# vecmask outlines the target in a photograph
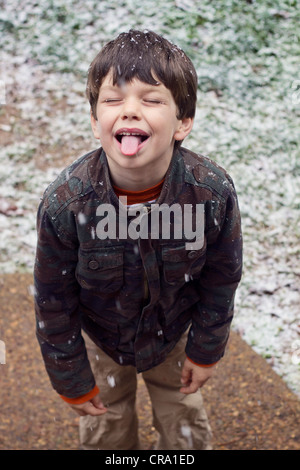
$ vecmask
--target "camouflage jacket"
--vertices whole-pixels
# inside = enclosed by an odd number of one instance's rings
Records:
[[[81,332],[85,330],[92,340],[118,363],[135,366],[138,372],[144,371],[162,362],[186,329],[190,327],[186,350],[187,357],[199,364],[212,364],[223,356],[233,314],[234,296],[241,277],[242,265],[242,241],[240,215],[234,186],[228,174],[209,159],[182,148],[175,151],[159,197],[155,204],[139,206],[139,211],[133,215],[121,204],[112,187],[105,153],[100,149],[83,156],[62,172],[46,190],[38,210],[37,224],[38,238],[34,275],[37,334],[46,368],[54,388],[60,394],[70,398],[76,398],[89,392],[95,385]],[[199,220],[202,213],[202,231],[197,240],[197,245],[190,244],[193,234],[189,231],[198,227],[195,207],[199,209]],[[150,230],[150,215],[163,207],[162,222]],[[180,234],[176,222],[180,217],[180,210],[185,224]]]

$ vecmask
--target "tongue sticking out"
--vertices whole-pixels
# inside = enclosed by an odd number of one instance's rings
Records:
[[[138,146],[140,145],[141,141],[141,137],[136,135],[125,135],[122,137],[121,146],[121,150],[124,155],[134,155],[136,154],[138,150]]]

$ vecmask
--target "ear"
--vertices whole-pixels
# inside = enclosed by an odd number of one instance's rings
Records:
[[[179,121],[178,126],[178,128],[174,135],[174,139],[178,141],[182,141],[191,131],[193,127],[194,119],[192,118],[183,118],[185,119]]]
[[[98,120],[93,116],[92,109],[90,113],[91,121],[91,125],[94,136],[96,139],[100,139],[100,137],[98,127]]]

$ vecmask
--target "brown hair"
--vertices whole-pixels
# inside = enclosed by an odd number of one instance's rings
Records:
[[[89,67],[88,77],[86,90],[92,113],[97,120],[96,112],[99,90],[103,80],[111,69],[113,74],[113,83],[120,86],[125,82],[129,82],[136,78],[143,82],[156,86],[158,80],[171,91],[178,110],[177,119],[194,118],[197,96],[197,74],[191,61],[181,49],[156,33],[148,31],[131,30],[127,33],[122,33],[115,39],[106,44],[97,55]]]

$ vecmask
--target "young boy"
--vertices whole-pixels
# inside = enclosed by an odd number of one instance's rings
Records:
[[[91,124],[95,138],[100,140],[102,146],[74,162],[46,190],[38,212],[38,242],[35,267],[37,334],[47,371],[55,390],[80,416],[81,449],[140,449],[135,405],[137,372],[142,373],[152,401],[154,425],[159,433],[158,449],[211,449],[211,434],[199,388],[208,380],[224,353],[233,314],[234,295],[241,277],[242,261],[242,246],[239,209],[233,183],[225,171],[210,160],[181,147],[182,142],[192,129],[197,96],[197,77],[193,65],[183,51],[155,33],[130,30],[108,43],[95,58],[89,69],[87,93],[91,108]]]

